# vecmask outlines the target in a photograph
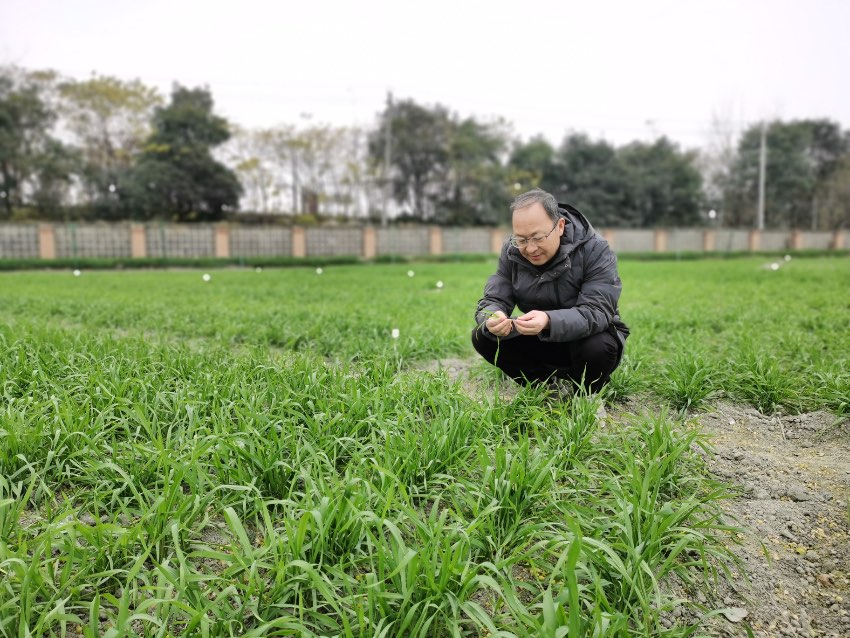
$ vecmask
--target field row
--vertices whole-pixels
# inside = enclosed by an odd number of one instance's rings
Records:
[[[0,298],[0,636],[310,636],[687,636],[723,603],[713,598],[717,576],[741,577],[729,546],[737,537],[734,522],[722,519],[720,506],[729,493],[705,469],[712,451],[688,415],[721,396],[768,411],[824,409],[842,419],[849,410],[850,305],[837,291],[850,289],[848,260],[794,260],[774,270],[754,260],[623,264],[622,315],[632,329],[625,360],[605,393],[558,404],[533,387],[505,397],[500,373],[480,362],[471,366],[472,383],[422,369],[432,359],[471,356],[472,313],[491,264],[439,264],[333,267],[324,269],[4,274]],[[596,408],[609,401],[609,422],[599,422]],[[624,414],[625,400],[642,408]]]

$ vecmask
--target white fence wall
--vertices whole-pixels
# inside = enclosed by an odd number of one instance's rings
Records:
[[[407,256],[450,254],[492,254],[497,252],[510,234],[507,228],[412,226],[331,226],[289,227],[277,225],[126,223],[0,224],[0,259],[115,258],[290,257],[325,257],[348,256],[370,258],[392,255]],[[821,232],[790,230],[759,231],[735,229],[673,228],[669,229],[600,229],[601,233],[618,254],[645,253],[781,251],[807,249],[845,249],[845,231]]]

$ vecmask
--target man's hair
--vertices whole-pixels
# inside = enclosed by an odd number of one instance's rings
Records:
[[[553,195],[539,188],[536,188],[519,195],[514,199],[510,207],[511,215],[516,210],[525,208],[535,203],[540,203],[546,211],[548,215],[553,222],[557,222],[561,217],[558,208],[557,201]]]

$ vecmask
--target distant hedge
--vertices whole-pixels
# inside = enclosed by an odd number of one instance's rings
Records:
[[[0,271],[85,269],[92,270],[133,269],[254,267],[310,267],[375,263],[383,264],[394,263],[471,263],[492,260],[497,255],[476,253],[468,254],[452,254],[412,256],[398,255],[382,255],[370,260],[355,256],[297,257],[244,257],[217,258],[211,257],[185,258],[71,258],[49,259],[0,259]],[[644,261],[662,261],[716,259],[732,259],[752,257],[773,258],[782,258],[786,255],[800,258],[829,257],[850,258],[850,249],[830,250],[804,249],[806,250],[711,252],[692,251],[670,252],[650,252],[618,253],[619,260]]]

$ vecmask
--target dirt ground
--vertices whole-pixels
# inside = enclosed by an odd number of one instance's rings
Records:
[[[745,564],[748,581],[724,581],[719,592],[725,604],[745,611],[755,636],[850,637],[850,436],[850,423],[837,424],[834,415],[818,412],[806,414],[766,416],[753,409],[723,404],[695,417],[712,437],[716,454],[709,465],[716,476],[742,489],[742,496],[726,503],[724,510],[746,530],[735,552]],[[726,621],[713,624],[717,636],[746,636],[737,624]]]
[[[740,496],[724,503],[725,520],[744,529],[732,551],[740,558],[745,573],[722,579],[711,601],[700,594],[698,602],[727,608],[726,612],[707,621],[708,636],[747,636],[747,626],[755,637],[850,638],[850,453],[850,423],[823,412],[795,415],[763,415],[753,408],[720,403],[690,417],[710,438],[714,453],[709,458],[709,466],[716,477],[740,490]],[[476,360],[448,359],[433,363],[428,369],[446,371],[450,377],[459,379],[472,396],[482,388],[475,372]],[[609,406],[607,419],[612,426],[622,415],[648,409],[633,400],[630,404]]]

